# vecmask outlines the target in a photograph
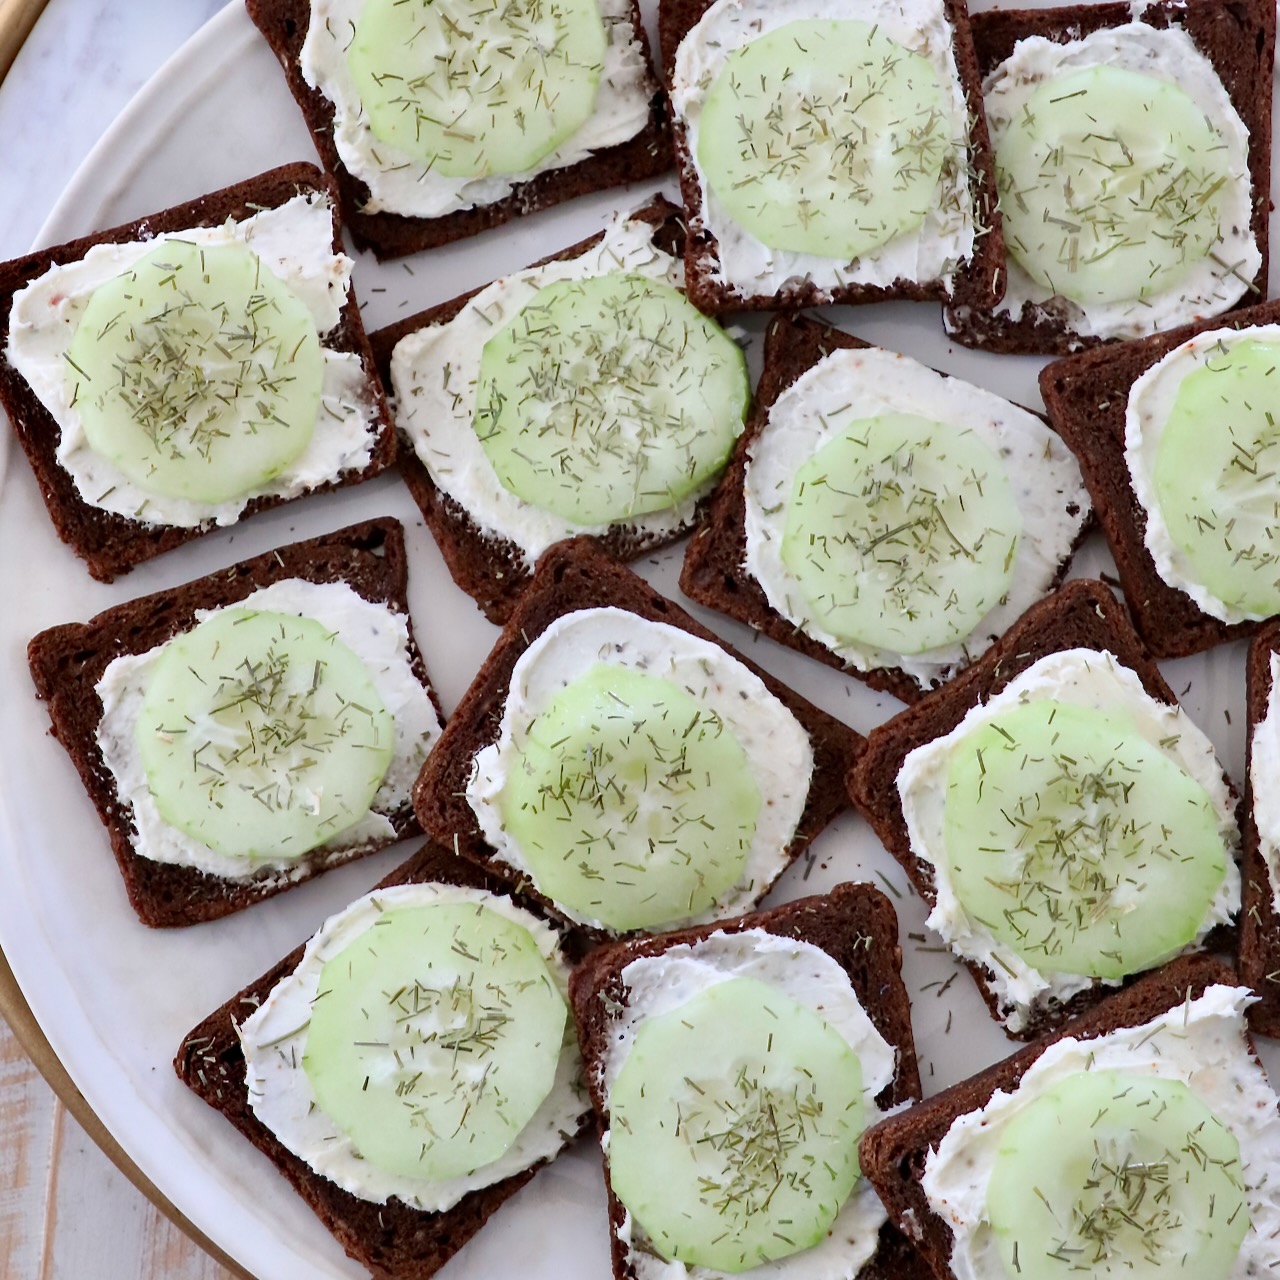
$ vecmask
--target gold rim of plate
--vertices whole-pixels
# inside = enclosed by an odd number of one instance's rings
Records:
[[[2,82],[35,23],[47,5],[48,0],[0,0],[0,82]]]

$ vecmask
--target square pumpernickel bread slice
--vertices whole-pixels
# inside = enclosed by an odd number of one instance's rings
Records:
[[[1237,307],[1258,303],[1267,293],[1271,160],[1271,105],[1276,23],[1276,8],[1266,0],[1239,0],[1238,4],[1209,0],[1161,0],[1141,6],[1112,2],[1045,9],[988,10],[972,16],[972,32],[981,81],[1012,53],[1017,42],[1035,35],[1061,44],[1138,20],[1157,28],[1181,26],[1213,66],[1249,134],[1249,170],[1252,186],[1251,228],[1261,256],[1259,269]],[[958,297],[944,308],[947,333],[962,345],[999,353],[1033,353],[1064,356],[1098,344],[1102,339],[1080,336],[1063,319],[1027,303],[1017,317],[990,306],[971,306]]]
[[[1160,659],[1187,656],[1251,634],[1259,625],[1253,622],[1227,623],[1205,612],[1185,591],[1163,580],[1145,543],[1147,513],[1137,499],[1125,458],[1126,410],[1133,383],[1174,349],[1206,330],[1237,329],[1280,322],[1280,303],[1266,303],[1140,340],[1105,346],[1048,364],[1040,373],[1040,388],[1050,420],[1078,457],[1101,526],[1110,544],[1125,600],[1139,634],[1152,653]],[[1205,431],[1226,430],[1231,424],[1223,419],[1204,422]]]
[[[57,422],[3,352],[10,336],[13,295],[52,267],[78,261],[95,245],[128,243],[196,227],[218,226],[229,220],[242,221],[267,208],[281,206],[298,194],[321,193],[330,200],[333,213],[333,252],[342,252],[336,188],[314,165],[300,163],[283,166],[246,181],[152,215],[0,264],[0,404],[8,415],[32,467],[58,536],[84,561],[93,577],[108,582],[140,563],[198,537],[212,529],[210,521],[195,527],[146,523],[93,506],[81,496],[72,477],[56,460],[61,433]],[[374,409],[376,438],[369,461],[362,469],[343,472],[338,478],[307,489],[300,496],[358,483],[390,467],[395,461],[395,434],[353,292],[349,287],[338,327],[323,337],[326,348],[358,355],[365,375],[365,390]],[[266,496],[251,499],[238,520],[293,499]]]
[[[675,161],[690,232],[685,253],[687,287],[691,300],[709,314],[747,310],[797,309],[824,304],[857,304],[896,298],[922,300],[950,298],[970,308],[992,307],[1001,294],[1003,251],[993,160],[982,103],[981,82],[965,0],[942,0],[941,9],[952,31],[952,49],[968,114],[967,162],[976,235],[972,255],[957,267],[949,287],[942,279],[913,280],[902,276],[886,285],[848,284],[831,288],[815,285],[808,275],[791,277],[779,291],[766,294],[746,294],[717,276],[719,244],[704,222],[702,188],[691,156],[684,126],[678,119],[673,120]],[[669,93],[678,47],[716,0],[661,0],[658,19],[660,52]]]
[[[377,519],[278,549],[185,584],[110,608],[86,623],[63,624],[40,633],[28,645],[28,660],[38,696],[47,703],[53,734],[69,754],[107,830],[131,905],[144,923],[156,927],[188,925],[225,916],[279,893],[340,863],[369,853],[389,841],[337,851],[324,858],[303,858],[292,871],[248,880],[225,879],[192,867],[156,861],[135,852],[137,831],[129,804],[122,799],[95,735],[104,710],[94,686],[115,657],[146,652],[195,625],[197,611],[230,606],[269,584],[293,577],[315,583],[345,583],[366,600],[388,605],[408,626],[411,670],[427,690],[439,719],[439,704],[414,641],[407,603],[407,564],[402,527],[393,519]],[[407,803],[388,816],[398,838],[416,833],[419,827]]]
[[[452,1208],[437,1214],[415,1209],[394,1198],[382,1204],[363,1201],[317,1173],[285,1147],[250,1108],[246,1085],[245,1060],[236,1028],[254,1012],[278,982],[296,969],[305,948],[300,946],[197,1025],[183,1040],[173,1064],[180,1079],[208,1104],[225,1115],[238,1131],[273,1163],[350,1255],[382,1280],[422,1280],[434,1274],[476,1234],[494,1212],[533,1177],[540,1163],[492,1185],[471,1192]],[[428,843],[375,887],[430,882],[459,885],[505,895],[510,890],[478,868]]]
[[[1186,956],[1146,975],[1080,1017],[1000,1063],[865,1131],[860,1147],[861,1168],[878,1191],[894,1223],[911,1230],[913,1242],[939,1280],[952,1280],[951,1256],[954,1240],[951,1226],[932,1210],[920,1183],[927,1159],[959,1117],[984,1108],[997,1090],[1012,1092],[1028,1069],[1051,1046],[1064,1038],[1092,1039],[1124,1027],[1139,1026],[1196,997],[1213,984],[1239,985],[1233,970],[1209,956]]]
[[[817,946],[845,970],[853,989],[876,1030],[897,1051],[894,1080],[875,1099],[883,1109],[920,1101],[921,1087],[911,1027],[909,999],[902,978],[896,914],[886,896],[870,885],[845,883],[825,895],[801,899],[777,908],[714,925],[599,947],[575,970],[570,990],[583,1051],[586,1076],[601,1136],[608,1134],[610,1119],[603,1084],[604,1065],[620,1010],[628,1004],[628,989],[622,972],[633,960],[664,955],[674,947],[696,943],[714,934],[756,929]],[[930,1271],[904,1233],[889,1221],[880,1228],[878,1250],[857,1273],[857,1280],[927,1280]],[[627,1210],[611,1190],[607,1152],[604,1159],[615,1280],[635,1280],[637,1273],[621,1234]]]
[[[344,219],[357,245],[385,260],[447,244],[579,196],[654,178],[671,169],[672,153],[666,105],[652,67],[645,29],[636,0],[632,0],[630,22],[653,89],[648,119],[642,131],[626,142],[600,149],[569,167],[548,170],[520,183],[506,197],[437,217],[418,217],[387,211],[365,211],[370,197],[369,187],[345,166],[334,143],[334,103],[302,77],[300,58],[310,19],[312,0],[246,0],[246,8],[283,68],[289,89],[301,110],[322,163],[337,183]]]
[[[1046,655],[1078,647],[1108,652],[1138,676],[1146,693],[1156,701],[1176,707],[1177,698],[1135,632],[1123,606],[1101,582],[1083,579],[1068,581],[1055,593],[1031,608],[1013,629],[967,670],[873,731],[848,781],[854,802],[931,909],[937,898],[933,868],[913,853],[897,786],[898,775],[909,752],[953,731],[971,709],[989,701],[1017,676]],[[1117,988],[1096,983],[1066,1000],[1033,1006],[1021,1031],[1005,1031],[1015,1039],[1031,1039],[1049,1032],[1098,1003]],[[1001,1021],[999,1000],[990,980],[996,976],[977,962],[964,960],[995,1020]],[[1219,927],[1208,935],[1206,946],[1230,941],[1228,930]]]
[[[746,509],[744,483],[752,447],[766,429],[773,404],[795,381],[835,350],[870,350],[873,346],[846,332],[810,318],[781,315],[772,320],[766,335],[763,371],[754,396],[751,416],[711,501],[707,517],[688,545],[680,579],[681,591],[698,603],[719,611],[820,662],[844,672],[907,703],[916,702],[926,691],[914,677],[898,667],[859,671],[774,609],[756,578],[746,568]],[[1069,567],[1070,555],[1061,564],[1051,588],[1058,585]],[[1082,525],[1071,555],[1092,525],[1087,519]]]
[[[800,822],[785,852],[785,865],[790,865],[834,818],[849,806],[842,782],[864,745],[861,735],[800,697],[736,652],[625,567],[602,556],[589,540],[577,539],[554,546],[540,560],[531,585],[462,700],[424,766],[413,792],[413,805],[425,832],[432,838],[501,877],[518,884],[521,891],[557,915],[555,906],[487,843],[466,795],[475,757],[484,748],[496,742],[515,663],[532,643],[559,618],[580,610],[613,607],[678,628],[718,646],[762,680],[769,691],[792,713],[809,738],[815,762]],[[606,936],[601,930],[584,927],[584,932],[598,939]],[[771,887],[773,880],[759,891],[757,902]]]
[[[506,538],[486,533],[462,504],[439,488],[406,435],[401,431],[399,446],[399,470],[435,539],[456,584],[474,599],[488,620],[500,626],[507,621],[532,577],[518,546]],[[392,393],[391,356],[400,340],[422,329],[449,323],[486,285],[373,332],[369,339],[384,386]],[[660,195],[628,216],[628,220],[652,224],[654,246],[679,258],[685,238],[681,210]],[[684,535],[684,531],[661,536],[645,535],[620,525],[595,539],[602,550],[618,560],[630,560]],[[603,231],[531,265],[535,267],[579,257],[601,241]]]

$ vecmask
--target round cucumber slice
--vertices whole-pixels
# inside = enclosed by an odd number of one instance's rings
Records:
[[[526,173],[586,124],[594,108],[609,41],[595,0],[412,0],[366,0],[347,54],[347,64],[373,135],[427,168],[446,177],[473,178]]]
[[[701,315],[677,289],[636,274],[614,273],[545,285],[482,349],[474,427],[500,483],[516,496],[577,526],[601,525],[671,508],[709,480],[723,465],[741,431],[750,395],[744,354],[714,321]]]
[[[552,1088],[565,1036],[568,1007],[531,935],[517,923],[476,904],[440,903],[431,906],[390,910],[322,967],[302,1061],[319,1106],[350,1139],[362,1158],[389,1172],[436,1183],[464,1176],[500,1158],[529,1123]]]
[[[215,851],[238,857],[275,860],[295,858],[339,835],[366,814],[394,755],[394,725],[361,659],[317,620],[285,614],[234,608],[220,611],[165,646],[151,672],[134,734],[152,796],[163,820]]]
[[[323,377],[323,356],[312,312],[248,248],[233,245],[204,247],[169,239],[155,246],[129,270],[98,287],[88,300],[66,357],[75,381],[73,396],[89,446],[142,490],[213,505],[244,496],[273,479],[308,447],[319,415]]]
[[[1022,523],[1013,488],[998,453],[972,431],[905,413],[850,421],[797,470],[786,516],[781,558],[795,579],[815,620],[839,639],[908,655],[923,652],[967,636],[1009,590]]]
[[[817,1014],[771,986],[752,979],[734,979],[714,985],[667,1014],[643,1021],[610,1094],[609,1166],[611,1186],[662,1258],[735,1274],[809,1248],[823,1239],[860,1175],[856,1146],[865,1124],[861,1064],[852,1047]]]
[[[1007,1275],[1025,1280],[1059,1280],[1066,1273],[1131,1280],[1158,1280],[1171,1275],[1207,1280],[1226,1280],[1250,1222],[1237,1139],[1183,1081],[1101,1069],[1067,1076],[1020,1111],[1004,1128],[987,1189],[987,1210]]]
[[[1280,613],[1280,545],[1274,539],[1280,516],[1280,432],[1273,410],[1277,371],[1280,366],[1280,343],[1246,340],[1210,356],[1205,365],[1183,378],[1158,444],[1154,479],[1158,505],[1173,540],[1188,559],[1191,574],[1225,604],[1264,618]]]
[[[995,140],[1000,206],[1009,250],[1027,274],[1044,288],[1082,304],[1138,300],[1174,287],[1187,269],[1207,256],[1218,239],[1224,195],[1231,178],[1229,154],[1221,136],[1194,101],[1179,86],[1128,70],[1099,66],[1052,78],[1038,88]]]
[[[1227,855],[1211,796],[1166,755],[1143,738],[1122,715],[1043,699],[1012,708],[967,736],[949,766],[943,837],[949,873],[963,910],[1036,969],[1114,979],[1147,969],[1173,956],[1194,938],[1225,875]]]
[[[498,799],[504,823],[527,861],[537,889],[549,898],[617,931],[657,927],[696,915],[712,907],[742,874],[762,800],[743,749],[727,726],[702,703],[671,681],[614,665],[596,664],[559,693],[533,722]]]
[[[847,261],[862,256],[920,225],[938,201],[938,187],[945,160],[954,153],[941,86],[929,61],[890,40],[879,28],[858,20],[805,20],[788,23],[731,52],[707,93],[699,124],[696,160],[712,192],[730,218],[767,246]]]

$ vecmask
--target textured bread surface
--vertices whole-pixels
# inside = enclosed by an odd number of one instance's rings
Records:
[[[920,1184],[929,1152],[936,1149],[956,1119],[985,1107],[996,1091],[1013,1092],[1028,1069],[1052,1044],[1069,1037],[1085,1041],[1151,1021],[1216,984],[1239,985],[1235,973],[1219,961],[1204,955],[1185,956],[1145,975],[1073,1021],[986,1070],[951,1087],[902,1114],[882,1120],[864,1133],[860,1146],[861,1168],[880,1194],[892,1221],[912,1230],[912,1240],[940,1280],[953,1280],[950,1260],[954,1239],[950,1226],[932,1210]]]
[[[765,342],[764,366],[748,425],[713,496],[707,518],[688,545],[679,584],[686,596],[765,633],[772,639],[910,704],[926,691],[916,679],[900,668],[877,668],[863,672],[845,663],[833,650],[809,636],[771,606],[762,587],[746,568],[745,477],[751,449],[767,427],[769,415],[777,398],[800,377],[836,349],[867,349],[873,345],[812,318],[779,315],[770,323]],[[1065,574],[1075,549],[1092,525],[1086,521],[1070,553],[1060,566],[1053,587],[1057,586]]]
[[[979,310],[993,306],[1002,294],[1003,239],[998,211],[993,159],[982,102],[981,79],[965,0],[943,0],[943,10],[952,30],[952,48],[969,117],[968,162],[976,236],[972,256],[957,267],[949,289],[942,279],[920,280],[900,278],[888,285],[852,284],[832,289],[817,286],[807,279],[795,278],[774,294],[746,294],[716,277],[719,267],[719,244],[703,223],[702,190],[681,121],[673,123],[675,159],[690,232],[685,251],[687,290],[694,304],[709,314],[747,310],[797,309],[824,304],[857,304],[895,298],[923,300],[951,297],[960,305]],[[659,41],[665,75],[669,89],[678,47],[715,0],[659,0]]]
[[[130,809],[105,762],[96,735],[104,708],[94,687],[111,661],[123,655],[144,653],[196,625],[196,612],[231,605],[273,582],[294,577],[317,583],[346,583],[366,600],[386,604],[408,623],[410,660],[416,677],[427,687],[438,717],[441,712],[413,638],[406,597],[407,571],[403,532],[397,520],[375,519],[255,557],[190,583],[110,608],[86,623],[56,626],[37,635],[28,645],[28,660],[38,696],[47,703],[53,734],[69,754],[109,834],[131,904],[144,923],[155,927],[188,925],[236,912],[342,863],[375,851],[390,841],[302,858],[295,869],[250,880],[224,879],[191,867],[158,862],[134,852],[137,833]],[[398,838],[416,833],[419,828],[407,802],[388,816]]]
[[[4,355],[10,327],[13,295],[53,266],[79,261],[94,244],[144,241],[159,234],[247,219],[262,209],[280,206],[300,193],[321,192],[331,197],[334,214],[333,250],[342,252],[336,187],[311,164],[289,164],[198,199],[102,232],[0,264],[0,403],[6,411],[31,464],[57,535],[85,560],[92,577],[108,582],[146,560],[211,531],[211,522],[194,528],[144,523],[91,506],[80,495],[71,476],[56,460],[61,431],[51,414]],[[359,356],[366,376],[367,393],[376,410],[377,439],[368,465],[306,491],[322,492],[360,482],[390,467],[395,459],[395,434],[353,292],[350,287],[338,326],[323,338],[326,348]],[[249,501],[239,519],[295,499],[259,497]]]
[[[1237,307],[1255,304],[1267,295],[1271,159],[1271,105],[1277,10],[1270,0],[1157,0],[1142,6],[1113,2],[1046,9],[989,10],[973,16],[971,23],[981,82],[1012,53],[1017,42],[1034,35],[1062,44],[1138,19],[1158,29],[1181,26],[1214,68],[1249,134],[1248,163],[1252,189],[1251,227],[1262,259],[1257,273]],[[982,305],[971,305],[958,296],[945,307],[947,332],[960,344],[994,352],[1065,355],[1099,344],[1103,339],[1082,336],[1070,328],[1066,316],[1027,302],[1016,316]]]
[[[394,1198],[381,1205],[362,1200],[317,1173],[287,1149],[251,1110],[247,1094],[244,1058],[236,1028],[254,1012],[279,981],[295,970],[305,949],[300,946],[197,1025],[183,1040],[173,1064],[181,1081],[222,1114],[259,1150],[271,1160],[353,1259],[365,1265],[374,1276],[395,1280],[424,1280],[438,1271],[481,1228],[492,1213],[529,1181],[544,1161],[488,1187],[469,1192],[454,1208],[436,1213],[415,1209]],[[475,867],[428,843],[376,887],[431,882],[458,885],[506,895],[507,889]]]
[[[594,951],[574,972],[570,991],[583,1051],[587,1080],[601,1135],[609,1130],[609,1113],[603,1087],[603,1073],[619,1007],[626,1007],[629,992],[622,972],[633,960],[663,955],[674,947],[698,942],[715,933],[757,929],[817,946],[844,969],[860,1002],[878,1032],[896,1050],[895,1078],[875,1099],[882,1109],[921,1099],[921,1086],[911,1027],[909,1001],[902,978],[896,914],[887,898],[871,885],[846,883],[836,886],[829,894],[802,899],[775,909],[717,924],[605,946]],[[878,1250],[858,1273],[858,1280],[927,1280],[929,1271],[905,1235],[889,1221],[881,1227]],[[616,1280],[635,1280],[636,1270],[629,1262],[627,1245],[619,1235],[627,1212],[610,1187],[607,1156],[604,1163],[612,1236],[613,1271]]]
[[[755,673],[805,728],[814,752],[814,767],[806,802],[796,833],[785,852],[788,866],[848,804],[842,781],[864,745],[861,735],[807,702],[729,647],[625,567],[604,557],[588,539],[577,539],[554,546],[539,561],[534,579],[423,767],[413,793],[414,808],[424,829],[433,839],[512,882],[555,915],[557,910],[487,844],[465,795],[475,755],[496,741],[515,663],[533,641],[561,616],[583,609],[617,607],[652,621],[669,624],[715,644]]]
[[[971,708],[985,704],[1022,672],[1049,654],[1077,647],[1107,651],[1138,675],[1146,692],[1157,701],[1176,706],[1176,697],[1134,631],[1123,607],[1102,583],[1082,578],[1065,583],[1057,592],[1033,606],[997,644],[956,678],[873,730],[848,782],[853,800],[892,856],[900,863],[929,907],[937,902],[933,867],[912,852],[896,780],[908,753],[954,730]],[[1052,1030],[1117,990],[1099,982],[1064,1001],[1034,1006],[1022,1031],[1008,1035],[1029,1040]],[[996,974],[977,963],[966,961],[994,1018],[1000,1020],[999,1005],[992,982]],[[1219,928],[1205,940],[1208,947],[1230,939],[1229,931]]]
[[[310,18],[311,0],[246,0],[247,11],[282,65],[290,91],[301,109],[322,163],[337,183],[345,222],[358,246],[372,250],[381,261],[444,245],[579,196],[652,178],[672,168],[672,153],[665,99],[654,75],[645,30],[636,0],[632,0],[630,21],[647,67],[653,93],[646,127],[629,141],[599,150],[574,165],[549,170],[515,186],[509,195],[497,201],[437,217],[418,217],[386,212],[363,212],[371,194],[366,184],[345,168],[333,140],[335,110],[331,101],[303,79],[299,61]]]

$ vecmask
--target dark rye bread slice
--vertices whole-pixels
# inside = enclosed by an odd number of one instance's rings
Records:
[[[769,414],[777,398],[801,376],[835,350],[865,350],[873,345],[812,318],[779,315],[772,321],[766,334],[763,372],[754,397],[751,417],[712,499],[708,516],[688,545],[680,579],[681,590],[693,600],[743,622],[787,646],[911,704],[926,692],[917,680],[899,668],[878,668],[863,672],[845,663],[836,653],[809,636],[771,606],[762,587],[745,567],[746,545],[744,488],[746,468],[752,446],[767,426]],[[1050,590],[1061,582],[1076,548],[1092,525],[1086,518],[1068,557],[1061,564]]]
[[[630,22],[649,73],[652,91],[649,119],[642,132],[624,143],[601,149],[574,165],[546,171],[518,185],[503,199],[438,217],[426,218],[386,212],[363,212],[370,195],[367,185],[344,166],[333,139],[334,106],[326,96],[303,79],[299,60],[310,18],[311,0],[245,0],[248,13],[281,63],[291,92],[302,111],[323,166],[337,183],[345,223],[358,247],[370,249],[381,261],[444,245],[582,195],[653,178],[672,168],[672,152],[665,100],[655,75],[638,3],[632,0]]]
[[[461,503],[440,490],[403,432],[399,441],[399,468],[436,541],[456,584],[474,599],[488,620],[498,625],[505,623],[532,578],[516,543],[484,532]],[[375,359],[385,387],[391,395],[390,363],[395,346],[413,332],[452,321],[485,286],[403,319],[369,335]],[[652,224],[654,246],[679,258],[684,243],[684,227],[680,208],[658,195],[627,218]],[[682,531],[667,535],[646,535],[620,524],[592,540],[613,558],[628,561],[684,535]],[[603,231],[535,263],[534,267],[580,257],[603,239]],[[690,527],[696,523],[706,504],[700,504]]]
[[[662,955],[675,947],[698,942],[715,933],[757,929],[817,946],[844,969],[859,1000],[875,1028],[896,1051],[896,1071],[893,1080],[875,1099],[882,1109],[920,1101],[922,1092],[912,1033],[908,995],[902,977],[896,913],[887,898],[871,885],[844,883],[824,895],[805,898],[777,908],[717,924],[597,948],[574,972],[570,990],[584,1056],[587,1083],[602,1138],[609,1130],[609,1111],[604,1092],[605,1062],[619,1011],[628,1004],[629,991],[622,970],[634,960]],[[890,1221],[881,1226],[877,1251],[857,1273],[857,1280],[928,1280],[929,1270],[904,1233]],[[637,1280],[621,1233],[627,1210],[613,1193],[606,1150],[603,1166],[608,1193],[614,1278],[618,1280]]]
[[[920,895],[931,908],[937,900],[933,869],[912,851],[895,781],[909,752],[954,730],[971,708],[987,702],[1022,672],[1049,654],[1077,647],[1108,652],[1138,675],[1146,692],[1157,701],[1176,706],[1177,699],[1133,629],[1122,605],[1100,581],[1080,579],[1067,582],[1057,592],[1034,605],[996,645],[957,677],[873,731],[848,781],[853,800],[892,856],[902,865]],[[1101,1001],[1117,988],[1097,983],[1062,1002],[1048,1001],[1034,1006],[1022,1031],[1005,1033],[1026,1041],[1047,1033]],[[965,961],[994,1019],[1001,1021],[999,1002],[990,982],[995,973],[976,962]],[[1210,947],[1231,941],[1231,930],[1221,926],[1210,933],[1204,945]]]
[[[1214,67],[1249,134],[1249,169],[1252,185],[1251,227],[1261,255],[1259,270],[1238,306],[1247,306],[1267,297],[1271,158],[1271,103],[1277,8],[1268,0],[1159,0],[1141,6],[1126,3],[1075,4],[1051,9],[991,10],[972,16],[972,31],[981,81],[1012,53],[1017,42],[1032,35],[1063,43],[1081,39],[1096,31],[1140,20],[1157,29],[1180,25]],[[1069,328],[1066,317],[1027,303],[1017,317],[957,297],[945,307],[944,318],[948,334],[961,345],[999,353],[1066,355],[1098,344],[1102,339],[1081,336]]]
[[[413,792],[414,808],[427,835],[511,882],[554,915],[557,908],[488,845],[465,795],[476,753],[497,740],[513,668],[521,655],[556,619],[579,610],[606,607],[622,608],[645,619],[675,626],[718,646],[761,678],[771,693],[782,701],[807,732],[814,752],[814,768],[805,805],[795,836],[785,852],[788,866],[849,803],[842,782],[865,744],[861,735],[818,709],[743,657],[629,570],[603,556],[589,539],[576,539],[553,546],[541,557],[531,584],[424,765]],[[598,941],[606,936],[602,931],[583,929]]]
[[[1280,303],[1268,303],[1132,342],[1106,345],[1047,365],[1040,374],[1040,388],[1049,418],[1077,456],[1101,526],[1110,545],[1127,605],[1137,630],[1152,653],[1160,659],[1187,656],[1253,633],[1259,624],[1251,622],[1228,624],[1203,611],[1186,592],[1163,581],[1145,544],[1146,513],[1136,497],[1124,456],[1127,403],[1134,382],[1168,353],[1202,331],[1280,323]],[[1228,421],[1205,422],[1205,431],[1228,429]]]
[[[470,1192],[453,1208],[437,1213],[414,1209],[394,1198],[381,1205],[360,1199],[312,1170],[303,1160],[291,1153],[255,1115],[248,1101],[244,1058],[236,1028],[255,1011],[279,981],[297,969],[305,947],[300,946],[197,1025],[183,1040],[173,1063],[180,1079],[208,1104],[220,1112],[275,1165],[351,1257],[385,1280],[422,1280],[434,1274],[477,1233],[493,1213],[531,1179],[545,1160],[493,1185]],[[510,894],[502,884],[441,848],[428,843],[375,887],[384,888],[399,884],[436,882]],[[517,905],[536,912],[536,908],[516,898]],[[581,1127],[585,1128],[589,1115],[582,1116]]]
[[[981,82],[965,0],[942,0],[943,12],[952,29],[952,48],[969,117],[968,161],[976,236],[973,255],[957,267],[949,289],[941,279],[926,280],[898,279],[887,285],[853,284],[828,290],[805,279],[794,279],[774,294],[745,294],[716,277],[719,266],[719,243],[704,224],[702,191],[681,120],[673,119],[675,160],[690,233],[685,250],[687,291],[694,304],[709,314],[747,310],[797,309],[824,304],[858,304],[889,299],[925,300],[951,297],[958,304],[982,310],[993,306],[1003,293],[1003,244],[993,158],[982,101]],[[678,47],[715,0],[659,0],[659,45],[669,91]],[[857,17],[855,5],[848,16]]]
[[[195,611],[229,606],[273,582],[294,577],[317,583],[345,583],[367,600],[384,603],[404,618],[410,629],[410,659],[415,675],[428,690],[439,717],[440,708],[414,640],[407,604],[407,565],[402,528],[396,520],[385,518],[372,520],[249,559],[195,581],[110,608],[88,622],[61,625],[40,633],[28,645],[28,659],[38,696],[47,703],[53,733],[71,757],[108,833],[132,905],[143,923],[154,927],[179,926],[215,919],[240,910],[381,846],[359,846],[324,856],[304,857],[297,869],[250,880],[227,880],[193,868],[154,861],[133,851],[136,831],[130,807],[120,796],[95,736],[104,709],[94,687],[111,661],[123,655],[143,653],[195,625]],[[387,815],[400,839],[419,830],[409,803]]]
[[[210,522],[194,528],[148,523],[98,509],[82,499],[71,476],[56,460],[61,431],[51,414],[3,354],[9,335],[13,295],[51,267],[80,260],[94,244],[132,242],[196,227],[217,226],[229,220],[241,221],[266,208],[278,207],[300,193],[321,192],[330,197],[334,213],[333,250],[342,252],[336,188],[314,165],[298,163],[281,167],[200,198],[129,223],[0,264],[0,400],[31,463],[58,536],[86,561],[92,577],[108,582],[145,561],[211,531]],[[390,467],[396,458],[394,429],[375,369],[353,290],[349,288],[339,325],[324,338],[326,348],[358,355],[366,374],[368,395],[376,410],[378,436],[369,463],[362,470],[345,472],[339,479],[313,487],[305,493],[322,492],[360,482]],[[240,520],[289,500],[277,497],[259,497],[248,502]]]
[[[956,1119],[985,1107],[996,1091],[1012,1092],[1033,1063],[1053,1044],[1069,1037],[1082,1040],[1095,1039],[1116,1030],[1145,1024],[1217,984],[1239,985],[1235,973],[1221,962],[1205,955],[1185,956],[1143,977],[1062,1028],[991,1067],[896,1116],[883,1120],[865,1132],[860,1145],[861,1168],[879,1193],[893,1221],[910,1234],[914,1244],[939,1280],[953,1280],[950,1258],[955,1240],[950,1225],[931,1209],[921,1184],[929,1152],[936,1149]]]

